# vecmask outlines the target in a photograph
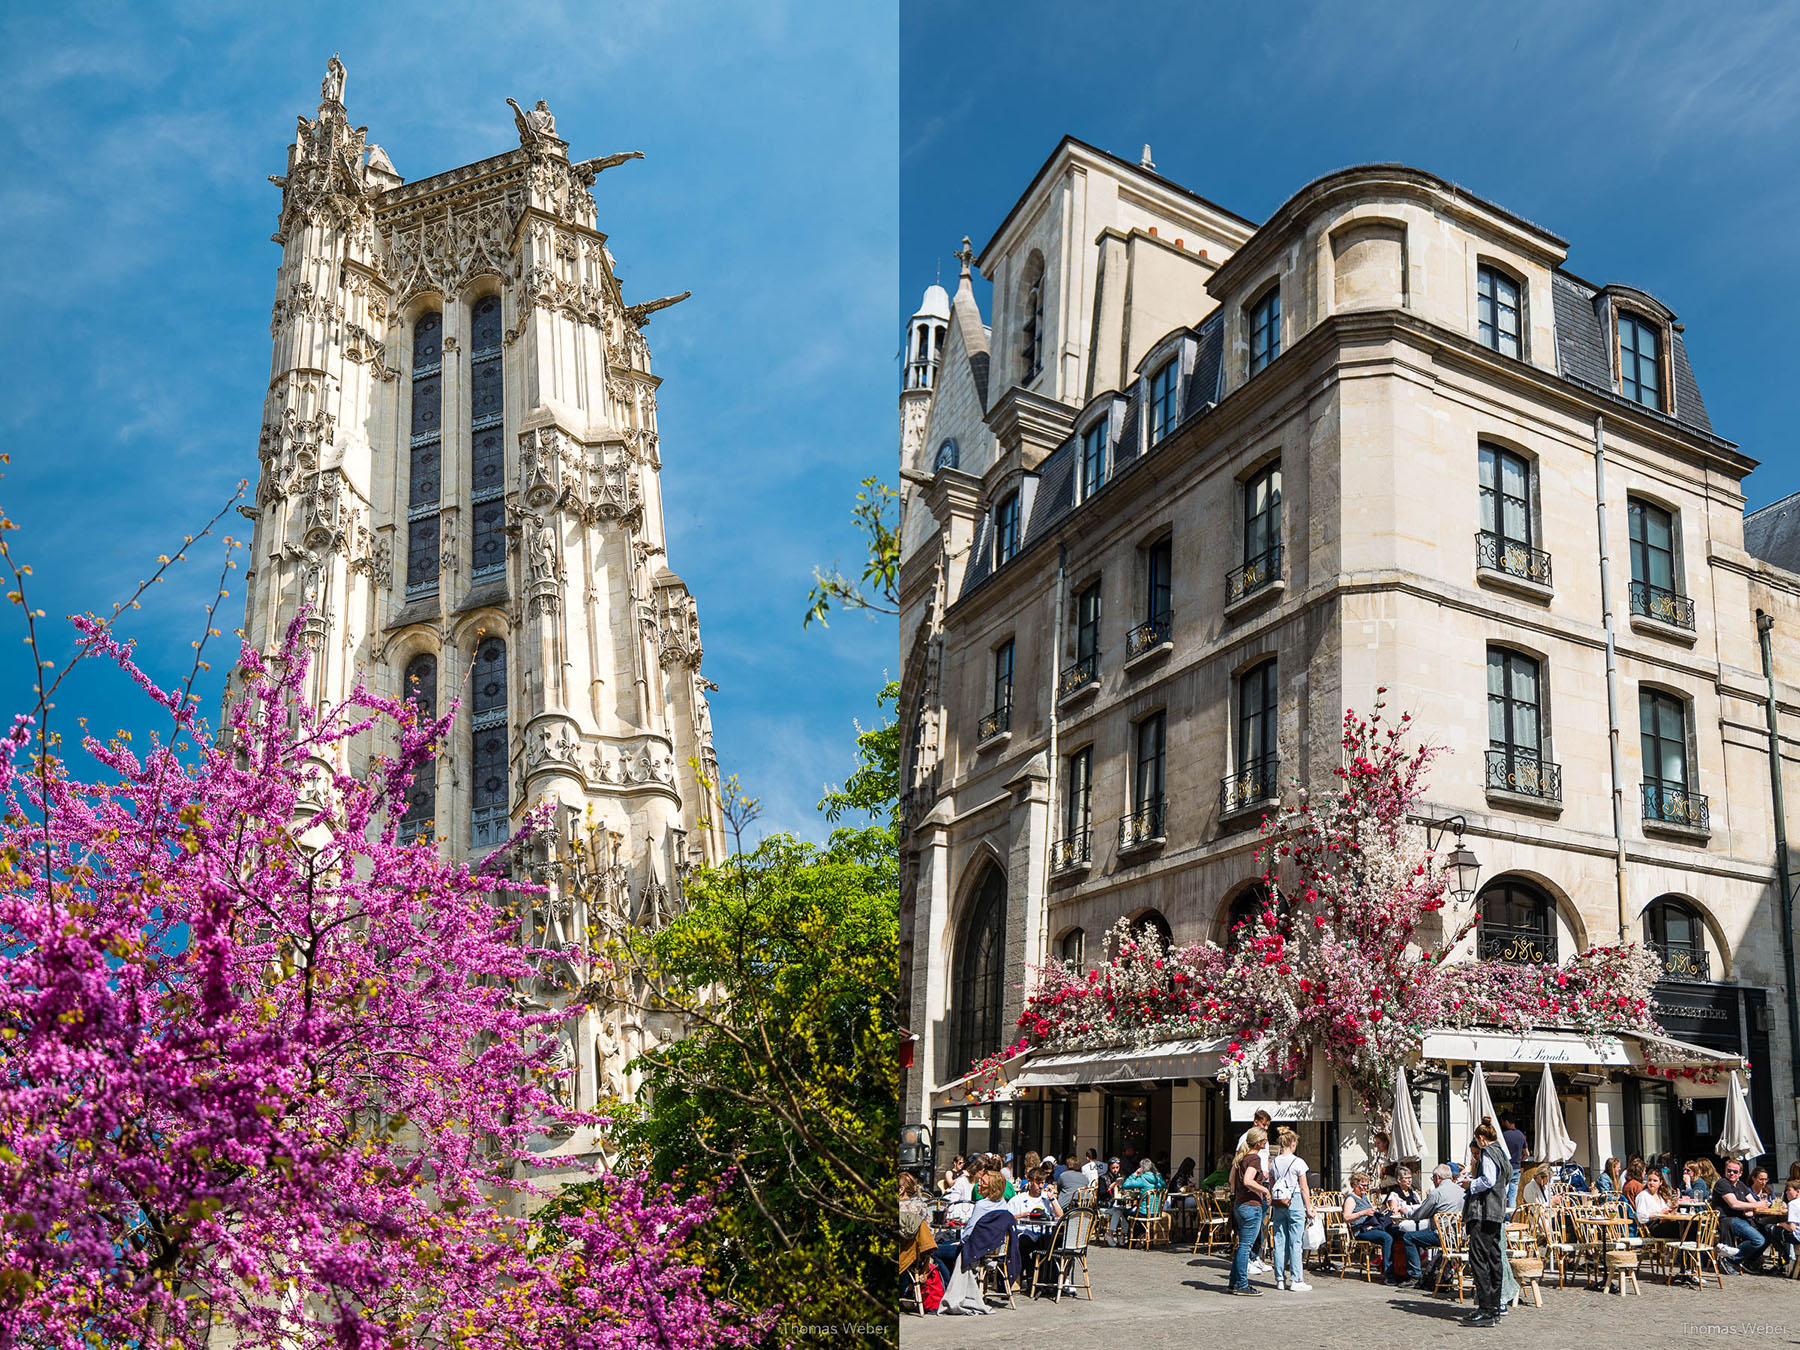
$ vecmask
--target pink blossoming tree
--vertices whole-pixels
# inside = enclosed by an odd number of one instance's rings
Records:
[[[682,1245],[711,1210],[706,1199],[677,1204],[636,1178],[606,1178],[603,1202],[570,1218],[572,1241],[541,1250],[508,1206],[534,1187],[531,1139],[547,1118],[591,1124],[547,1094],[553,1014],[528,1011],[513,990],[532,970],[507,880],[446,861],[431,845],[397,842],[407,783],[456,715],[424,719],[415,704],[356,693],[347,706],[312,709],[303,696],[306,661],[300,620],[271,660],[246,645],[226,734],[214,738],[195,717],[192,694],[158,687],[104,622],[79,618],[80,654],[107,657],[167,713],[169,732],[143,749],[85,738],[95,772],[77,777],[43,730],[50,688],[0,745],[0,1347],[201,1346],[212,1323],[230,1326],[246,1345],[381,1347],[422,1342],[552,1350],[740,1344],[730,1308],[708,1302]],[[398,747],[353,776],[349,751],[381,743]],[[23,604],[24,574],[0,542]]]
[[[1593,948],[1556,967],[1452,960],[1476,922],[1475,913],[1446,925],[1446,881],[1407,816],[1415,810],[1437,750],[1429,745],[1408,746],[1409,714],[1385,728],[1380,703],[1369,718],[1345,714],[1337,788],[1319,801],[1302,792],[1296,808],[1264,823],[1262,907],[1239,924],[1229,951],[1206,942],[1167,950],[1154,932],[1120,924],[1108,939],[1108,960],[1084,976],[1058,966],[1037,971],[1021,1022],[1028,1043],[1068,1046],[1149,1043],[1179,1035],[1228,1037],[1225,1072],[1291,1071],[1316,1045],[1371,1112],[1386,1109],[1397,1068],[1416,1059],[1426,1031],[1436,1027],[1488,1025],[1521,1030],[1534,1025],[1573,1027],[1591,1036],[1627,1029],[1656,1030],[1650,992],[1661,971],[1659,958],[1638,944]]]

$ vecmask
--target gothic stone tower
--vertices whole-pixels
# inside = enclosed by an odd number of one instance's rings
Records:
[[[320,705],[344,698],[361,680],[378,693],[463,702],[452,734],[414,790],[402,834],[429,834],[456,857],[478,860],[545,802],[558,807],[532,861],[579,860],[597,905],[563,890],[530,917],[547,945],[598,944],[607,930],[666,917],[689,866],[724,855],[710,782],[717,782],[695,601],[666,561],[656,414],[658,387],[642,330],[652,313],[686,296],[627,306],[589,193],[597,175],[636,154],[572,162],[545,103],[516,113],[518,147],[409,184],[345,112],[345,67],[332,58],[315,120],[300,119],[281,187],[272,370],[265,404],[245,635],[269,652],[304,605],[312,658],[308,697]],[[633,1091],[622,1064],[671,1028],[646,1025],[619,1007],[575,1013],[562,1029],[563,1093],[578,1105]],[[537,993],[550,1005],[587,981],[575,969],[547,973]],[[547,1150],[587,1152],[592,1140],[546,1139]]]

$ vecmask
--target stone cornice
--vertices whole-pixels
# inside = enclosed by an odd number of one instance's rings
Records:
[[[1000,450],[996,463],[1003,461],[1014,452],[1019,452],[1021,466],[1030,472],[1072,433],[1078,410],[1060,401],[1013,385],[989,410],[984,420],[999,442]]]

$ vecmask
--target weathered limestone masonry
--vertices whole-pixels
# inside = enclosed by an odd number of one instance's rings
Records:
[[[636,154],[572,162],[547,108],[515,109],[519,147],[409,184],[346,114],[344,67],[332,58],[315,119],[300,118],[281,187],[271,375],[262,431],[246,617],[248,640],[268,652],[304,605],[313,664],[308,697],[320,704],[344,698],[360,680],[380,694],[463,704],[450,739],[415,789],[403,833],[432,834],[457,857],[480,858],[542,803],[558,803],[553,830],[528,861],[543,873],[553,854],[582,867],[589,897],[556,892],[529,919],[549,946],[599,942],[610,928],[667,917],[688,868],[724,854],[710,783],[717,780],[696,601],[667,565],[656,414],[659,385],[642,331],[652,313],[684,297],[626,305],[590,191],[599,173]],[[562,1029],[563,1097],[580,1106],[635,1091],[622,1065],[672,1028],[651,1026],[615,1007],[573,1014]],[[582,968],[548,969],[533,994],[551,1007],[588,982]],[[598,1142],[583,1133],[544,1140],[546,1152],[588,1154]]]
[[[1662,947],[1671,976],[1658,992],[1671,1034],[1750,1060],[1758,1127],[1783,1164],[1798,1153],[1758,610],[1771,613],[1787,802],[1800,791],[1800,526],[1785,553],[1747,551],[1742,482],[1755,463],[1712,431],[1675,314],[1641,290],[1589,284],[1565,269],[1566,242],[1430,174],[1391,164],[1345,170],[1308,185],[1259,226],[1131,162],[1064,139],[980,253],[967,248],[947,321],[929,303],[912,322],[942,330],[930,379],[903,392],[902,699],[907,739],[902,940],[915,1059],[902,1088],[906,1119],[937,1119],[950,1147],[1137,1147],[1210,1161],[1235,1141],[1242,1117],[1197,1059],[1157,1074],[1071,1082],[972,1110],[953,1087],[975,1058],[1015,1039],[1026,967],[1050,960],[1095,961],[1102,935],[1122,915],[1188,941],[1225,941],[1256,880],[1257,822],[1281,799],[1330,782],[1344,708],[1369,709],[1377,687],[1447,751],[1429,786],[1433,814],[1462,816],[1483,869],[1469,959],[1561,960],[1588,946],[1643,939]],[[1710,1147],[1719,1127],[1717,1091],[1569,1063],[1563,1105],[1583,1156]],[[1314,1158],[1362,1158],[1367,1124],[1323,1088],[1290,1112]],[[1423,1094],[1428,1140],[1459,1110],[1446,1087]],[[994,282],[990,327],[971,288],[974,268]],[[1608,633],[1615,649],[1616,722],[1608,722]],[[1528,1116],[1536,1076],[1517,1089]]]

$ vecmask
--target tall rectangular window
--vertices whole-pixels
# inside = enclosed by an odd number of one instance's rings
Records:
[[[1109,424],[1110,418],[1103,416],[1082,435],[1082,452],[1081,495],[1084,500],[1104,485],[1107,477],[1107,457]]]
[[[1249,479],[1244,486],[1244,562],[1248,565],[1266,559],[1281,543],[1281,478],[1279,463],[1264,468]]]
[[[1005,497],[995,509],[995,566],[1001,566],[1015,557],[1019,545],[1020,505],[1018,492],[1014,492]]]
[[[1237,766],[1240,773],[1252,773],[1274,764],[1278,760],[1277,742],[1278,708],[1277,664],[1273,659],[1257,666],[1239,678],[1239,712],[1237,746]]]
[[[1159,813],[1164,799],[1164,788],[1166,712],[1158,711],[1136,724],[1136,757],[1133,804],[1134,810],[1140,813],[1154,810]],[[1162,833],[1159,827],[1148,832],[1152,834]]]
[[[1659,690],[1645,689],[1640,692],[1641,749],[1647,797],[1654,791],[1659,799],[1685,796],[1690,782],[1686,732],[1685,704],[1681,699]],[[1661,817],[1667,813],[1660,810],[1656,814]],[[1650,813],[1647,801],[1646,814]]]
[[[1506,355],[1517,357],[1521,356],[1519,286],[1513,278],[1493,267],[1483,265],[1478,270],[1478,332],[1481,343]]]
[[[405,584],[408,598],[434,593],[438,588],[440,569],[439,515],[441,499],[442,452],[442,425],[441,421],[443,317],[440,313],[421,314],[415,325],[413,347],[409,465],[408,527]]]
[[[1660,365],[1660,330],[1646,320],[1628,312],[1620,312],[1617,324],[1620,365],[1621,392],[1627,397],[1643,405],[1660,411],[1664,409]]]
[[[1151,625],[1166,626],[1171,618],[1172,589],[1172,537],[1165,536],[1151,545],[1146,555],[1147,603],[1146,619]]]
[[[1171,359],[1163,364],[1151,377],[1149,387],[1149,442],[1153,446],[1174,429],[1176,418],[1176,397],[1179,369],[1178,359]]]
[[[1540,665],[1534,658],[1509,649],[1490,646],[1487,657],[1489,748],[1487,754],[1487,787],[1552,800],[1560,800],[1560,771],[1543,759],[1543,728]]]
[[[1101,613],[1101,583],[1096,581],[1078,593],[1076,600],[1076,662],[1090,664],[1098,657]]]
[[[1628,506],[1631,576],[1633,582],[1673,594],[1680,592],[1676,582],[1674,540],[1674,519],[1670,512],[1649,503],[1633,499]]]
[[[1264,368],[1279,355],[1281,348],[1281,306],[1279,286],[1270,288],[1252,307],[1250,313],[1250,339],[1249,374],[1253,376]]]
[[[1011,708],[1014,677],[1014,642],[1009,640],[994,650],[993,706],[996,711]]]
[[[1064,836],[1066,840],[1074,841],[1085,835],[1089,829],[1091,817],[1092,746],[1070,754],[1066,760]]]
[[[488,849],[505,840],[509,815],[508,692],[505,642],[495,636],[482,639],[475,652],[470,692],[473,757],[471,779],[471,848]]]
[[[1514,544],[1529,550],[1533,545],[1533,516],[1531,500],[1531,473],[1528,461],[1516,453],[1483,443],[1479,448],[1481,530],[1497,537],[1502,544]]]
[[[505,457],[503,420],[504,398],[501,301],[496,295],[478,299],[471,311],[471,379],[470,412],[471,446],[472,578],[476,580],[505,575]]]

